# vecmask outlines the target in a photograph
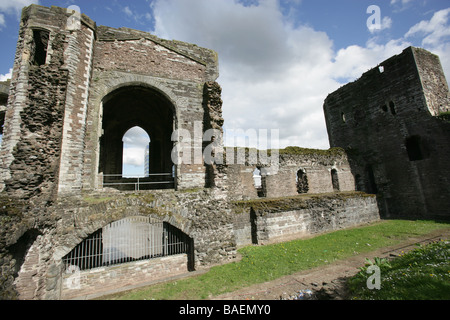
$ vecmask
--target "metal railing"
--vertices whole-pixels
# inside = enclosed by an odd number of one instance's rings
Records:
[[[155,220],[149,217],[130,217],[112,223],[97,231],[77,245],[72,251],[63,258],[65,269],[75,266],[82,270],[87,270],[104,266],[108,266],[135,261],[144,260],[189,252],[190,241],[188,236],[178,229],[165,222]]]
[[[134,191],[141,191],[141,186],[162,185],[166,185],[173,184],[174,180],[173,173],[162,173],[158,174],[149,174],[145,176],[123,176],[123,174],[103,174],[103,182],[102,180],[103,187],[108,187],[108,186],[116,188],[122,186],[134,186]],[[171,177],[169,178],[165,178],[163,177]]]

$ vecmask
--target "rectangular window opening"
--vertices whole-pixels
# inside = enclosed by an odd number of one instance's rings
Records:
[[[47,55],[47,51],[49,39],[49,32],[44,30],[35,29],[34,31],[33,29],[33,36],[32,59],[32,64],[35,65],[40,66],[45,64],[46,63]]]

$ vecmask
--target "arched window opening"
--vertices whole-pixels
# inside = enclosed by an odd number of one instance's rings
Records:
[[[149,145],[151,140],[147,132],[140,127],[136,126],[128,130],[124,135],[122,140],[123,142],[123,161],[122,176],[126,178],[139,177],[149,177]]]
[[[339,180],[338,175],[338,171],[336,169],[332,169],[331,171],[331,175],[333,190],[336,191],[340,191]]]
[[[263,170],[260,168],[255,168],[255,170],[253,172],[253,177],[254,185],[257,191],[258,197],[266,197],[266,183],[265,179],[266,179],[265,175],[263,174]]]
[[[188,269],[193,271],[193,240],[180,230],[168,223],[153,219],[149,217],[130,217],[112,223],[97,231],[81,242],[68,254],[63,259],[65,270],[75,267],[81,270],[87,270],[105,266],[109,266],[136,261],[186,253],[188,256]]]
[[[14,270],[14,278],[18,277],[20,269],[24,263],[29,250],[40,234],[39,230],[34,229],[30,229],[26,233],[20,237],[16,243],[12,245],[7,248],[12,257],[15,261]]]
[[[0,148],[2,144],[3,134],[5,119],[5,112],[0,112]],[[1,102],[0,100],[0,104],[1,106]]]
[[[297,171],[296,180],[297,191],[299,194],[303,194],[308,192],[309,190],[308,180],[307,176],[306,171],[305,169],[301,169]]]
[[[255,189],[256,187],[257,189],[262,187],[262,178],[260,169],[256,168],[253,172],[253,177]]]
[[[35,65],[40,66],[45,64],[46,63],[47,55],[47,50],[49,39],[49,32],[45,30],[42,30],[37,29],[33,30],[33,39],[31,51],[32,53],[32,59],[31,61],[33,65]]]

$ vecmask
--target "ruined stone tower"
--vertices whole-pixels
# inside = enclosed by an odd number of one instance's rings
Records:
[[[171,184],[180,189],[202,187],[205,183],[206,169],[202,164],[172,168],[171,150],[178,137],[172,137],[172,133],[179,128],[192,133],[193,145],[202,148],[202,137],[194,136],[194,124],[202,124],[208,110],[204,105],[204,89],[206,83],[215,81],[218,76],[217,56],[215,52],[182,42],[161,40],[147,33],[128,29],[115,29],[98,26],[91,19],[74,11],[55,7],[29,6],[23,13],[11,87],[10,111],[6,113],[6,126],[3,138],[2,165],[3,188],[20,192],[24,198],[34,195],[37,185],[42,195],[50,199],[58,194],[65,194],[101,188],[102,184],[122,173],[122,137],[127,130],[134,126],[142,127],[150,135],[150,170],[152,174],[166,174],[159,178],[169,183],[174,169],[176,179]],[[44,172],[39,176],[29,174],[36,172]]]
[[[342,147],[347,151],[352,161],[352,169],[358,189],[377,195],[380,210],[386,217],[437,217],[449,219],[450,171],[450,124],[447,117],[450,107],[450,96],[446,80],[438,57],[423,49],[408,47],[400,54],[389,59],[365,73],[357,80],[344,86],[327,97],[324,108],[331,147]]]

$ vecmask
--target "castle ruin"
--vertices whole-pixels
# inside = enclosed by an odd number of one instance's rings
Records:
[[[448,87],[437,57],[421,49],[408,48],[399,57],[394,57],[367,73],[359,80],[340,89],[326,99],[324,106],[332,149],[315,150],[292,147],[269,152],[269,162],[256,150],[224,147],[220,136],[223,126],[221,89],[218,83],[218,57],[214,51],[179,41],[168,41],[137,30],[99,26],[87,16],[63,8],[32,5],[23,9],[11,82],[0,84],[0,119],[4,122],[0,166],[0,263],[2,267],[0,297],[4,299],[72,299],[159,280],[235,260],[238,248],[246,245],[273,243],[376,221],[383,217],[415,216],[448,218],[449,169],[444,165],[450,157],[448,141],[449,125],[443,116],[449,107]],[[151,139],[148,149],[148,175],[137,179],[123,176],[123,135],[134,126],[144,129]],[[206,161],[205,154],[217,158],[227,161]],[[197,132],[211,132],[208,137]]]

